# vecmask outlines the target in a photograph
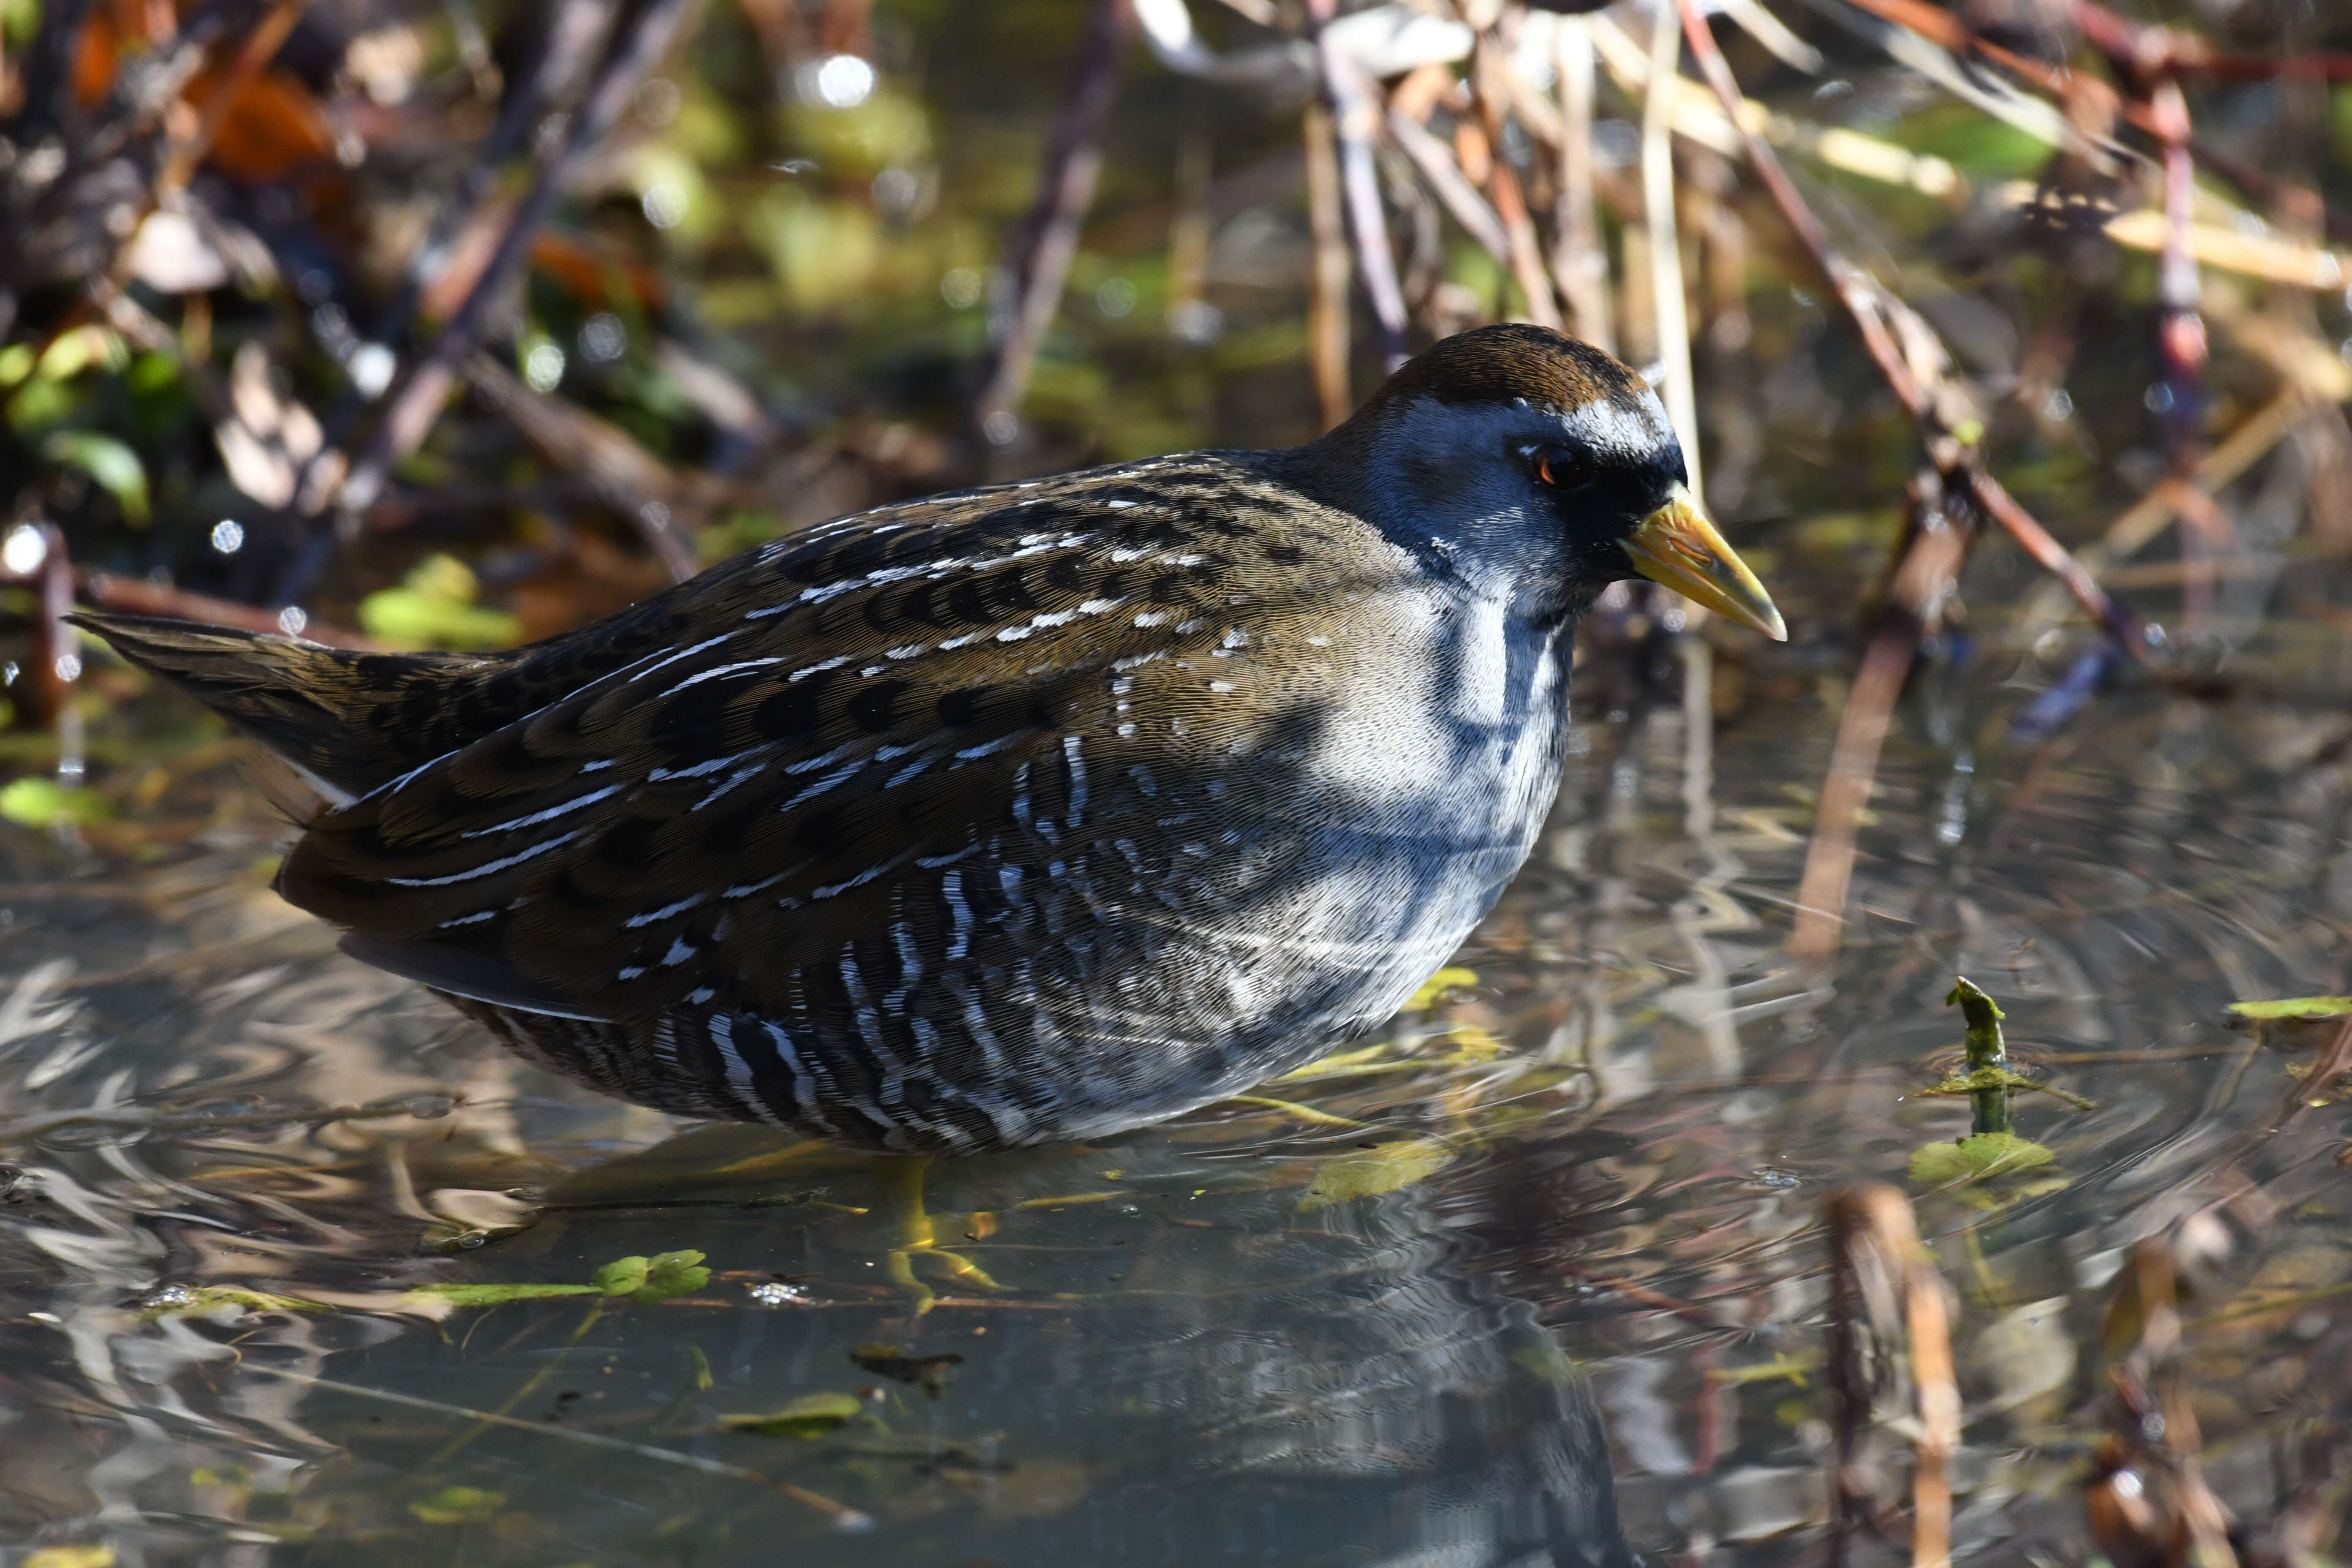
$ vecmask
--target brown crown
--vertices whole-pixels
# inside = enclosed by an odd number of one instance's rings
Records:
[[[1446,404],[1528,402],[1569,410],[1602,398],[1636,398],[1648,385],[1634,371],[1597,348],[1544,327],[1521,322],[1477,328],[1441,341],[1401,367],[1366,405],[1366,413],[1397,401],[1426,396]]]

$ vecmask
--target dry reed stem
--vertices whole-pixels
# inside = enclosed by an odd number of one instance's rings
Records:
[[[1487,176],[1488,194],[1506,237],[1506,259],[1524,297],[1530,321],[1558,331],[1564,324],[1525,196],[1517,174],[1503,158],[1495,158]],[[1503,142],[1503,117],[1508,93],[1499,47],[1490,33],[1481,32],[1475,41],[1471,64],[1474,96],[1490,143],[1499,149]]]
[[[2098,93],[2112,98],[2115,90],[2096,79],[2026,57],[1977,34],[1953,13],[1922,0],[1850,0],[1851,4],[1872,16],[1916,34],[1957,57],[1993,64],[2039,91],[2063,102],[2073,93]],[[2199,163],[2255,200],[2268,205],[2290,197],[2319,213],[2329,234],[2352,237],[2352,226],[2326,209],[2314,192],[2288,185],[2205,144],[2191,142],[2190,149]],[[2141,102],[2122,104],[2120,115],[2142,132],[2161,138],[2148,107]]]
[[[1653,348],[1663,367],[1660,390],[1668,416],[1681,440],[1690,490],[1703,499],[1705,495],[1689,339],[1687,306],[1677,231],[1671,135],[1671,113],[1678,78],[1682,36],[1663,7],[1653,17],[1649,58],[1650,75],[1643,97],[1640,163],[1652,285],[1655,341]]]
[[[1858,820],[1866,803],[1895,707],[1918,645],[1919,628],[1910,622],[1884,626],[1872,640],[1846,699],[1828,771],[1821,790],[1787,951],[1802,964],[1820,965],[1833,956],[1841,942],[1854,859]]]
[[[1842,1189],[1829,1202],[1832,1261],[1832,1377],[1840,1396],[1830,1559],[1842,1563],[1857,1497],[1853,1468],[1879,1389],[1890,1382],[1888,1349],[1900,1338],[1907,1343],[1917,1424],[1913,1486],[1913,1563],[1916,1568],[1949,1568],[1952,1498],[1949,1468],[1958,1447],[1963,1412],[1950,1343],[1950,1301],[1946,1284],[1920,1239],[1909,1200],[1891,1185],[1869,1184]],[[1878,1354],[1875,1376],[1862,1371],[1856,1319],[1867,1319]]]
[[[1320,31],[1335,13],[1335,0],[1310,0],[1309,12],[1317,29],[1317,44],[1324,87],[1332,113],[1339,149],[1344,199],[1360,273],[1372,308],[1384,375],[1404,363],[1407,312],[1390,244],[1373,158],[1372,143],[1381,121],[1378,84],[1369,79],[1360,65]]]
[[[1608,266],[1596,216],[1592,132],[1595,104],[1595,60],[1590,20],[1582,16],[1562,16],[1555,30],[1556,68],[1559,74],[1561,122],[1554,274],[1577,335],[1607,352],[1614,352],[1615,338],[1610,308]]]
[[[1316,384],[1322,430],[1331,429],[1348,418],[1353,405],[1349,367],[1349,281],[1350,273],[1336,139],[1330,111],[1322,102],[1309,102],[1303,117],[1308,210],[1314,251],[1309,312],[1310,362]]]

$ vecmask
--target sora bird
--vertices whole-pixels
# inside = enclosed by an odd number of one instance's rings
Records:
[[[108,615],[81,618],[129,659],[172,679],[301,770],[328,798],[278,872],[283,897],[343,928],[348,954],[440,992],[528,1058],[624,1099],[688,1115],[763,1121],[876,1152],[951,1152],[1097,1136],[1211,1103],[1297,1066],[1391,1016],[1474,928],[1527,858],[1560,781],[1573,628],[1606,584],[1639,573],[1773,638],[1785,635],[1770,600],[1686,495],[1683,455],[1655,395],[1634,372],[1591,346],[1534,326],[1496,326],[1446,339],[1406,364],[1346,424],[1299,448],[1182,454],[877,508],[769,543],[598,624],[502,655],[352,654],[289,637]]]

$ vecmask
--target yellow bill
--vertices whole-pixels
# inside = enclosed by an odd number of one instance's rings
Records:
[[[1666,502],[1647,517],[1622,542],[1638,573],[1678,593],[1701,606],[1780,642],[1787,639],[1783,619],[1758,578],[1731,549],[1686,491],[1678,487]]]

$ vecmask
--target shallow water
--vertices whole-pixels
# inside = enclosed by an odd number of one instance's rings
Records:
[[[1476,973],[1366,1055],[1181,1122],[1101,1143],[933,1165],[916,1210],[909,1173],[749,1128],[698,1127],[604,1100],[516,1062],[414,988],[354,964],[266,888],[280,826],[160,693],[121,708],[100,752],[156,760],[139,820],[73,843],[6,827],[0,1083],[10,1115],[0,1250],[0,1536],[24,1543],[109,1542],[123,1563],[1236,1563],[1358,1565],[1813,1561],[1826,1504],[1824,1194],[1863,1178],[1905,1185],[1960,1305],[1954,1335],[1969,1420],[1954,1469],[1959,1552],[1985,1561],[2078,1562],[2092,1553],[2074,1486],[2105,1417],[2097,1324],[2129,1244],[2221,1199],[2231,1250],[2187,1308],[2192,1402],[2222,1496],[2255,1517],[2307,1480],[2305,1436],[2345,1420],[2352,1320],[2341,1106],[2302,1104],[2318,1034],[2226,1028],[2229,1000],[2343,990],[2352,864],[2345,818],[2347,634],[2330,621],[2268,620],[2195,695],[2145,682],[2103,695],[2046,742],[2019,742],[2010,726],[2072,649],[2024,656],[1998,625],[1948,641],[1911,685],[1881,767],[1840,957],[1811,976],[1784,956],[1790,907],[1852,655],[1727,638],[1714,659],[1622,616],[1586,642],[1572,773],[1538,858],[1459,962]],[[1958,1059],[1956,973],[1999,998],[2021,1063],[2095,1109],[2022,1095],[2016,1125],[2057,1156],[2029,1183],[1937,1194],[1907,1177],[1912,1151],[1967,1131],[1967,1101],[1918,1096]],[[705,1258],[663,1300],[579,1294],[475,1306],[411,1291],[432,1285],[586,1284],[603,1264],[688,1248]],[[1678,700],[1698,678],[1726,717],[1694,746]],[[2023,599],[1997,555],[1971,578],[1979,604]],[[729,1426],[813,1397],[782,1436]]]

